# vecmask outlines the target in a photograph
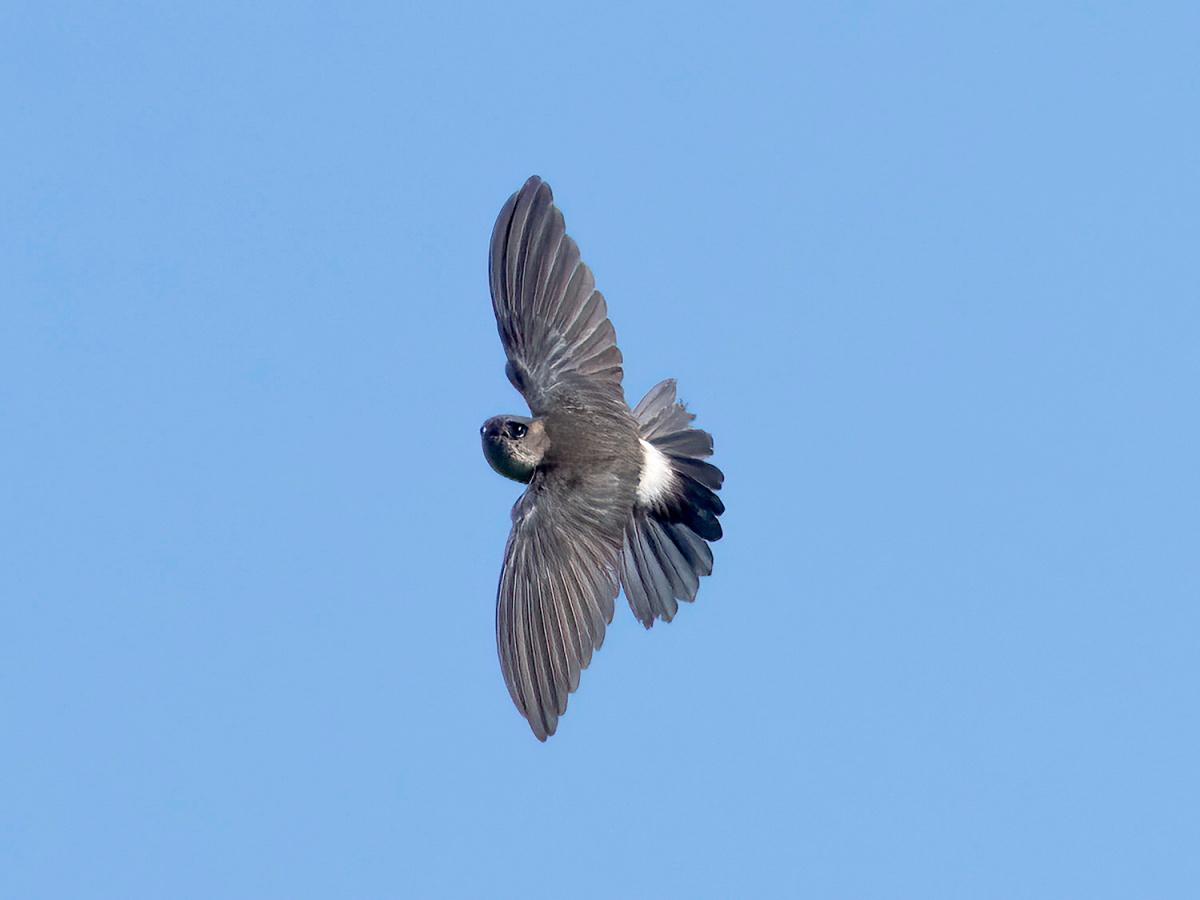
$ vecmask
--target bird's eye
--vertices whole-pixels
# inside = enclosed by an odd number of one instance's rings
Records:
[[[509,423],[508,430],[511,437],[518,440],[524,437],[527,432],[527,428],[523,423]]]

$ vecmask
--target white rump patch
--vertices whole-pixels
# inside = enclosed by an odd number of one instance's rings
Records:
[[[639,438],[643,451],[643,462],[637,490],[637,499],[642,506],[651,506],[661,502],[674,488],[676,477],[668,457],[649,442]]]

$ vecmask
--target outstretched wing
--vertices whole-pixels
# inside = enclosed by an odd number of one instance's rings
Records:
[[[494,225],[489,254],[490,288],[498,329],[508,360],[506,371],[510,381],[524,396],[535,416],[546,413],[558,392],[583,383],[612,394],[623,402],[621,356],[604,300],[574,241],[566,234],[563,216],[553,204],[551,188],[534,175],[505,204]]]
[[[559,717],[565,712],[568,695],[578,687],[580,672],[589,665],[593,651],[601,646],[619,588],[616,564],[621,544],[620,532],[596,524],[620,515],[616,491],[606,484],[603,473],[568,486],[555,481],[554,476],[539,472],[513,510],[513,527],[506,548],[497,597],[496,624],[498,651],[504,678],[514,703],[529,723],[536,737],[542,741],[555,732]]]

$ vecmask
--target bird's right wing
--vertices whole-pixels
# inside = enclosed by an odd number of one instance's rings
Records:
[[[577,688],[581,671],[589,665],[593,651],[601,646],[619,588],[616,565],[620,550],[620,536],[596,524],[611,517],[614,493],[600,478],[571,485],[569,501],[564,494],[565,487],[539,473],[513,509],[513,527],[508,541],[498,590],[496,614],[497,645],[503,675],[511,697],[540,741],[555,733],[559,717],[565,712],[568,694]]]
[[[581,385],[596,393],[623,401],[621,357],[604,300],[574,241],[566,234],[563,216],[554,204],[550,187],[534,175],[505,204],[494,225],[489,254],[490,289],[499,333],[508,359],[506,372],[511,382],[524,396],[535,416],[545,414],[560,391]]]

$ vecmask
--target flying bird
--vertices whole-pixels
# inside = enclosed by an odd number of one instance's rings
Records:
[[[712,572],[711,542],[720,538],[722,471],[705,461],[713,452],[712,436],[689,424],[695,417],[677,400],[674,380],[660,382],[631,410],[624,397],[622,359],[604,299],[566,228],[549,186],[534,175],[503,206],[492,232],[489,259],[490,291],[499,333],[507,359],[506,376],[527,402],[532,416],[498,415],[480,427],[484,456],[497,473],[528,485],[515,505],[497,593],[496,633],[500,665],[511,699],[541,742],[553,733],[595,650],[601,646],[621,587],[635,616],[649,629],[657,618],[671,622],[681,601],[694,601],[701,577]]]

